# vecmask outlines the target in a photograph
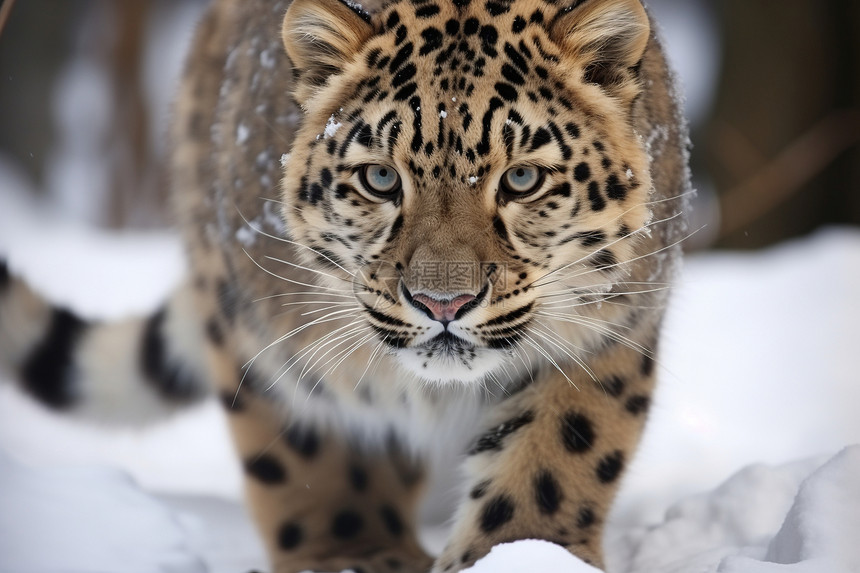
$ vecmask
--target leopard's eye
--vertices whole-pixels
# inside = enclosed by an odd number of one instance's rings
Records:
[[[518,166],[510,169],[504,173],[501,182],[502,187],[505,192],[513,196],[522,197],[526,196],[537,191],[543,182],[544,176],[544,171],[538,167],[530,166]]]
[[[400,178],[398,173],[392,168],[386,165],[374,164],[363,166],[359,172],[361,183],[369,193],[384,199],[391,199],[400,191]]]

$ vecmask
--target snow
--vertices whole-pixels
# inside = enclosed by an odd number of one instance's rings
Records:
[[[825,463],[813,460],[774,467],[755,465],[742,470],[712,492],[687,498],[670,508],[663,523],[654,526],[634,541],[634,557],[624,570],[630,573],[684,573],[690,571],[705,573],[782,573],[813,572],[846,573],[860,571],[860,549],[856,544],[860,529],[860,445],[845,449]]]
[[[206,571],[203,563],[188,547],[185,533],[174,512],[135,486],[127,475],[117,470],[91,467],[35,469],[25,467],[0,452],[0,571],[110,571],[114,573],[181,572],[194,573]]]
[[[327,139],[335,136],[337,132],[342,126],[343,124],[336,119],[333,113],[327,121],[324,132],[324,138]]]
[[[550,542],[535,540],[526,540],[513,543],[501,544],[493,548],[488,556],[478,561],[473,567],[466,570],[472,573],[521,573],[526,572],[555,573],[599,573],[600,570],[586,564],[573,556],[563,548]]]
[[[236,140],[236,144],[240,146],[246,143],[250,135],[250,130],[247,125],[242,122],[240,122],[237,127]]]

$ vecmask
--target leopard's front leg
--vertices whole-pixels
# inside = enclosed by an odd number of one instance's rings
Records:
[[[432,562],[418,543],[416,536],[416,510],[424,479],[420,462],[405,454],[392,439],[387,445],[368,446],[332,430],[325,431],[284,415],[284,409],[265,396],[247,375],[240,389],[228,361],[222,361],[219,382],[222,400],[245,473],[245,489],[251,512],[270,559],[272,573],[296,573],[306,571],[340,571],[346,569],[368,573],[427,573]]]
[[[598,383],[582,370],[566,373],[576,387],[557,371],[545,371],[532,384],[499,404],[491,414],[485,431],[474,443],[468,453],[466,467],[470,482],[467,497],[460,509],[450,542],[435,564],[432,573],[448,573],[469,567],[497,544],[522,539],[543,539],[559,544],[588,563],[602,568],[602,529],[622,473],[632,456],[641,433],[653,386],[653,360],[620,344],[606,351],[590,364]]]

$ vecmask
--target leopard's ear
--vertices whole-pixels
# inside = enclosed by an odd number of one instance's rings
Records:
[[[282,39],[288,55],[293,64],[296,77],[294,96],[302,106],[313,96],[314,92],[326,83],[330,77],[343,71],[343,67],[371,36],[373,32],[369,16],[358,8],[354,8],[340,0],[295,0],[286,12],[282,27]]]
[[[577,0],[574,4],[560,11],[548,27],[551,38],[562,48],[566,57],[578,62],[584,70],[584,80],[601,86],[611,93],[621,96],[625,86],[630,84],[631,73],[641,61],[649,41],[650,27],[648,16],[639,0]]]

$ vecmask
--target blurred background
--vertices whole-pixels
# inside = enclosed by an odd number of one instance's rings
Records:
[[[860,3],[855,0],[649,0],[687,95],[685,106],[691,127],[693,174],[698,193],[692,227],[706,226],[686,245],[689,250],[713,247],[740,249],[758,248],[808,233],[825,224],[860,224]],[[40,202],[70,218],[104,228],[155,229],[168,225],[164,160],[169,105],[195,21],[208,2],[204,0],[3,0],[0,17],[6,21],[0,40],[0,170],[14,173]]]

